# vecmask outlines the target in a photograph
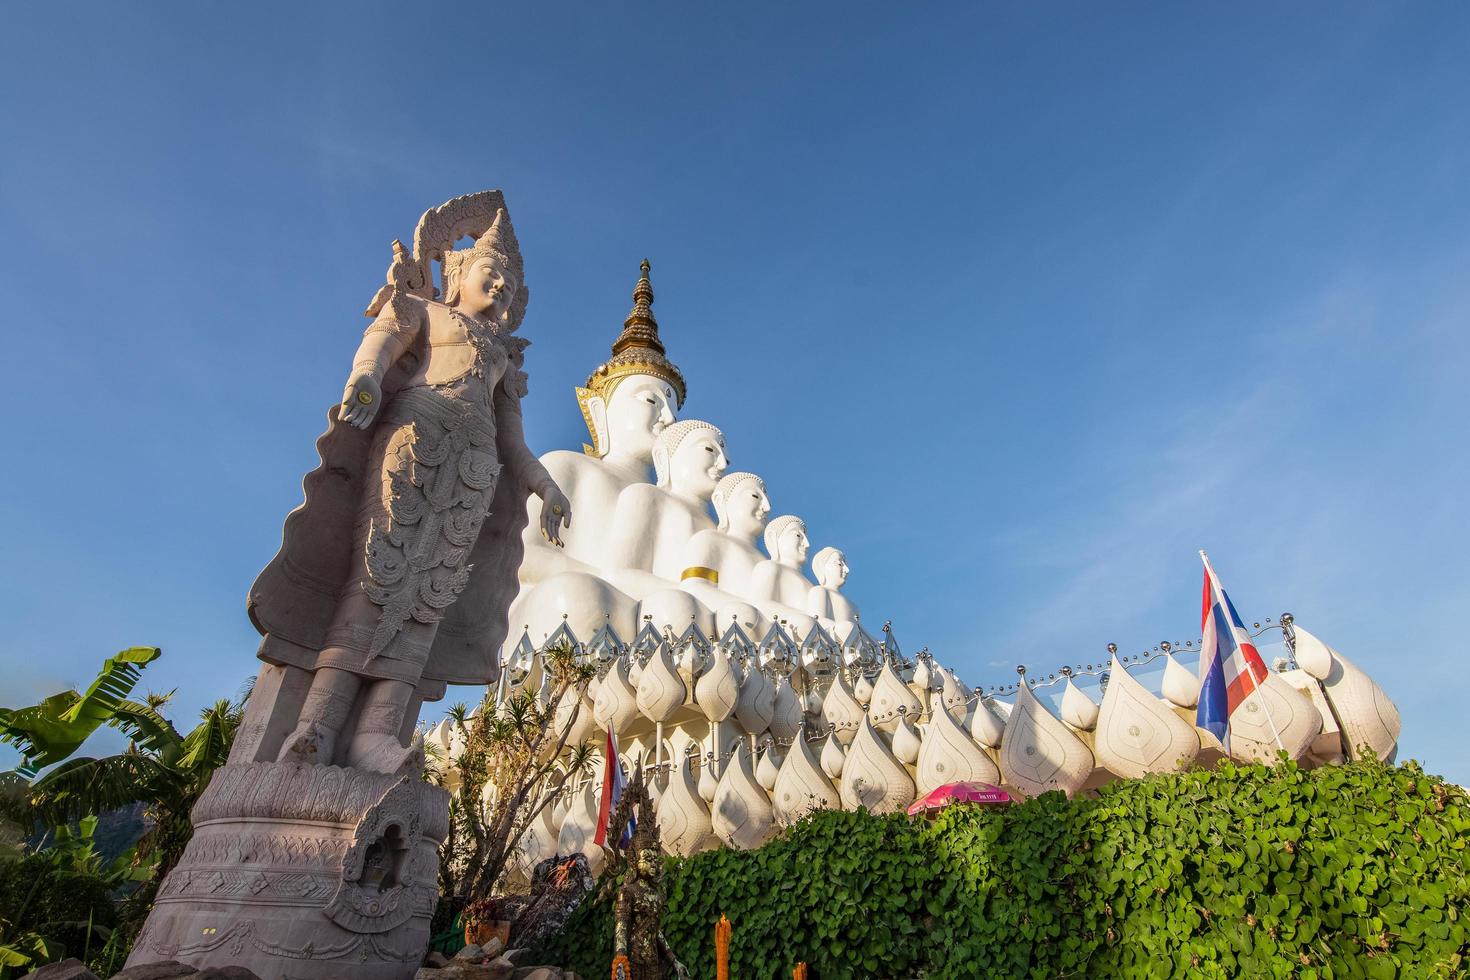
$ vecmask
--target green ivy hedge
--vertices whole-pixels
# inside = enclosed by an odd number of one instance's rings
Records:
[[[1315,770],[1234,766],[1113,783],[1093,798],[1070,801],[1055,793],[1007,808],[951,807],[932,823],[858,813],[818,812],[755,852],[721,850],[667,863],[668,907],[664,932],[694,977],[714,976],[712,926],[722,912],[732,921],[731,975],[743,978],[788,978],[796,961],[807,961],[812,979],[908,977],[1457,977],[1470,971],[1469,803],[1464,792],[1408,763],[1398,767],[1368,760]],[[587,976],[603,975],[611,959],[610,889],[590,896],[542,956]]]

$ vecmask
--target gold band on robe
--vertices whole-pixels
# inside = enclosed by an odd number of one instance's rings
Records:
[[[702,578],[714,584],[718,584],[719,578],[717,570],[703,566],[692,566],[685,569],[681,574],[681,581],[693,578]]]

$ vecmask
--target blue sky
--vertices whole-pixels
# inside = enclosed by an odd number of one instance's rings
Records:
[[[735,466],[765,475],[776,510],[804,516],[815,544],[844,547],[864,619],[892,619],[907,648],[925,644],[975,683],[1007,683],[1018,661],[1040,671],[1195,635],[1203,547],[1249,620],[1286,611],[1373,673],[1405,713],[1401,754],[1465,783],[1463,623],[1470,600],[1467,415],[1470,411],[1470,7],[1446,3],[1178,5],[481,5],[67,4],[13,6],[0,45],[0,317],[10,363],[0,654],[7,705],[88,680],[101,658],[128,644],[163,646],[148,683],[178,690],[179,714],[234,691],[255,669],[243,595],[275,548],[390,253],[425,208],[472,189],[504,188],[525,252],[530,287],[528,440],[538,451],[581,444],[572,388],[604,357],[626,311],[639,259],[650,257],[663,336],[691,383],[686,413],[723,427]]]

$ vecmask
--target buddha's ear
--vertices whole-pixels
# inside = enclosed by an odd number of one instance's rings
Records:
[[[587,388],[577,387],[576,392],[579,405],[592,442],[591,446],[583,445],[587,454],[598,458],[608,455],[610,441],[607,417],[607,405],[605,397]]]
[[[730,523],[725,507],[727,495],[717,488],[711,495],[711,501],[717,517],[717,529],[721,531],[729,531]]]
[[[596,395],[588,400],[588,411],[592,425],[592,433],[596,447],[604,456],[609,450],[610,445],[606,398]]]
[[[671,456],[666,446],[656,442],[652,450],[652,454],[656,477],[656,486],[667,489],[671,482]]]

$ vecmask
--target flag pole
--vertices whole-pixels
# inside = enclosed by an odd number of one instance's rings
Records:
[[[1284,744],[1265,697],[1260,694],[1260,688],[1251,665],[1246,663],[1246,673],[1250,680],[1252,692],[1256,694],[1265,714],[1279,751],[1285,752]],[[1200,550],[1199,553],[1211,582],[1212,594],[1224,593],[1217,576],[1204,550]],[[1228,615],[1230,608],[1228,602],[1222,602],[1222,611]],[[1234,636],[1234,623],[1230,623],[1232,636]]]

